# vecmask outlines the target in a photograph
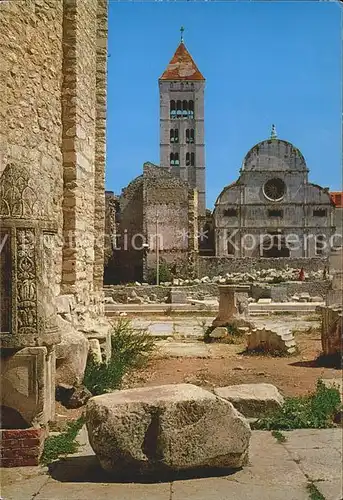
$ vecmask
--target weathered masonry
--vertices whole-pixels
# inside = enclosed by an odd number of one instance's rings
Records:
[[[55,370],[55,346],[59,341],[61,333],[57,325],[56,297],[62,294],[72,295],[76,304],[73,321],[75,327],[96,337],[97,323],[103,312],[103,262],[106,89],[107,37],[107,0],[27,0],[23,2],[0,2],[1,27],[0,34],[0,224],[1,230],[0,325],[2,386],[1,407],[4,421],[15,427],[45,426],[54,416]],[[3,465],[14,464],[13,457],[4,453]],[[18,458],[21,465],[27,465],[27,455]],[[29,461],[38,460],[31,456]]]

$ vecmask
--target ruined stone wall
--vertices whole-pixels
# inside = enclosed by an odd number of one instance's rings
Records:
[[[163,261],[170,267],[180,268],[187,264],[187,260],[189,244],[189,188],[188,184],[179,179],[172,176],[165,169],[146,163],[144,167],[144,230],[149,246],[146,265],[147,269],[155,269],[156,263],[156,259],[157,243],[159,247],[160,260]]]

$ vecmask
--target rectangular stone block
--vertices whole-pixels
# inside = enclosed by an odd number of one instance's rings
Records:
[[[55,358],[53,350],[49,350],[45,347],[29,347],[20,350],[14,354],[3,352],[1,360],[1,375],[2,381],[1,404],[20,413],[21,417],[24,419],[28,426],[36,424],[46,424],[49,420],[53,419],[54,411],[54,382]]]

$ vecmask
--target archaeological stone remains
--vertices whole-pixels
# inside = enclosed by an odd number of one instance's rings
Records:
[[[87,353],[87,338],[99,338],[104,351],[108,337],[108,326],[103,317],[104,189],[106,98],[107,28],[107,0],[80,0],[60,2],[45,0],[29,0],[24,2],[0,2],[1,27],[0,34],[1,83],[0,102],[2,124],[0,128],[0,215],[2,252],[1,256],[0,303],[1,374],[2,378],[1,409],[3,426],[14,426],[14,431],[2,430],[2,466],[38,464],[49,421],[54,421],[55,381],[56,365],[60,382],[79,383],[82,379]],[[79,372],[72,371],[72,354],[78,348]],[[26,450],[23,443],[32,438],[32,449]],[[70,338],[76,344],[68,346]],[[80,349],[78,338],[84,347]]]
[[[103,469],[110,473],[119,474],[162,472],[211,467],[239,468],[247,464],[249,442],[251,431],[247,422],[228,401],[192,384],[177,384],[117,391],[92,398],[88,401],[86,409],[86,421],[90,443]]]

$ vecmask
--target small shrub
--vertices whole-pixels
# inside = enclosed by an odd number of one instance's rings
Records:
[[[131,370],[143,367],[146,363],[155,347],[155,342],[152,336],[145,330],[133,330],[130,320],[126,320],[120,319],[115,323],[111,337],[112,352],[111,359],[106,363],[96,363],[91,356],[88,360],[83,383],[93,395],[98,395],[120,387],[124,375]]]
[[[316,390],[307,396],[292,397],[286,398],[282,407],[272,412],[268,415],[260,419],[254,424],[254,428],[258,429],[275,430],[286,430],[306,428],[327,428],[333,426],[333,419],[341,405],[339,390],[335,388],[327,388],[324,384],[322,380],[318,380]]]
[[[171,282],[173,277],[172,273],[167,263],[162,261],[159,266],[159,283],[167,282]],[[149,284],[156,284],[157,282],[157,274],[156,269],[150,269],[148,272],[147,280]]]
[[[60,457],[69,454],[75,453],[79,447],[79,443],[75,440],[79,430],[83,427],[84,421],[82,417],[75,421],[67,424],[67,429],[58,435],[54,436],[50,436],[45,440],[44,449],[41,459],[42,464],[48,464]]]

